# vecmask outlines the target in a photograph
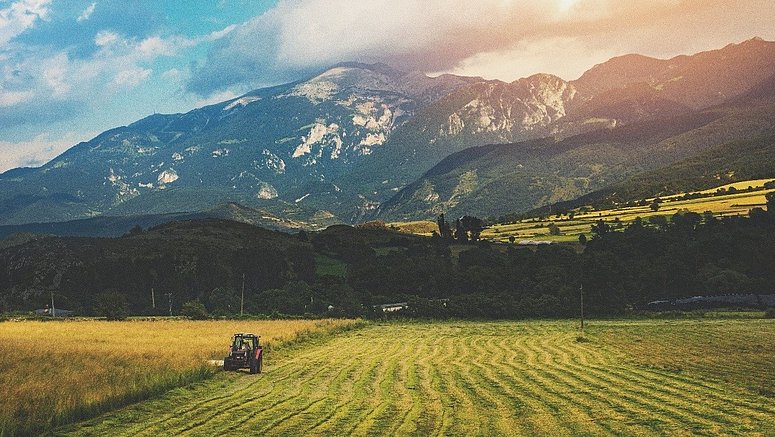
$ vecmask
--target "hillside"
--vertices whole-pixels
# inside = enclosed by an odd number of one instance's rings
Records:
[[[648,171],[569,201],[556,203],[550,207],[555,211],[567,210],[590,205],[598,210],[650,198],[668,196],[673,194],[699,191],[734,182],[755,179],[775,177],[775,135],[771,134],[753,139],[726,143],[707,151],[656,170]],[[531,215],[545,213],[549,206],[527,213]]]
[[[220,204],[204,211],[188,213],[174,213],[150,215],[105,216],[62,222],[34,223],[15,225],[0,225],[0,240],[17,233],[55,236],[114,237],[126,234],[136,227],[145,229],[176,221],[218,219],[246,223],[272,230],[291,231],[301,229],[315,229],[338,222],[333,218],[322,216],[313,217],[314,222],[294,221],[291,214],[286,217],[281,217],[264,210],[246,207],[235,203]]]
[[[220,220],[174,222],[119,238],[50,237],[0,250],[0,264],[4,266],[4,273],[0,275],[1,302],[3,307],[44,306],[50,291],[55,291],[62,306],[83,312],[90,308],[96,294],[116,289],[127,296],[133,312],[146,311],[151,287],[174,293],[177,308],[185,300],[195,299],[199,293],[221,287],[237,286],[235,271],[248,272],[249,286],[281,286],[289,276],[310,280],[310,264],[300,261],[312,257],[310,245],[289,235],[262,229],[251,225]]]
[[[380,207],[375,217],[401,221],[431,218],[438,214],[494,216],[528,211],[542,206],[570,200],[607,187],[645,172],[680,162],[718,147],[713,159],[704,155],[696,160],[707,165],[696,169],[698,177],[718,186],[726,179],[717,179],[718,170],[709,163],[739,162],[736,168],[755,163],[738,176],[745,179],[774,176],[768,169],[767,147],[760,139],[775,134],[774,103],[753,105],[719,107],[699,112],[691,112],[668,119],[656,119],[575,136],[556,142],[549,140],[473,148],[451,155]],[[644,176],[629,186],[644,186],[638,193],[653,194],[665,191],[643,182],[653,176]],[[678,171],[666,170],[666,179],[674,178],[679,181],[685,177]],[[685,185],[685,191],[709,187]],[[740,153],[735,144],[745,144],[745,153]]]

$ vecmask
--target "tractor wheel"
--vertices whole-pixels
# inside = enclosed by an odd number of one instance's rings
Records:
[[[259,357],[257,365],[257,373],[262,373],[263,361],[263,354]]]
[[[250,366],[249,364],[250,370],[250,374],[255,374],[259,372],[259,365],[257,361],[257,360],[254,359],[250,361]]]
[[[228,360],[224,360],[223,369],[225,371],[230,371],[231,369],[230,361]]]

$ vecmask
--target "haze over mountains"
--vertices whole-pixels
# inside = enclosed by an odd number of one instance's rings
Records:
[[[488,216],[529,210],[554,202],[570,200],[638,175],[711,152],[739,140],[757,141],[775,133],[775,43],[754,39],[717,50],[663,60],[631,54],[609,60],[571,82],[543,73],[509,83],[449,75],[435,77],[398,71],[381,64],[340,63],[307,80],[254,91],[239,98],[180,114],[151,116],[130,125],[113,129],[74,147],[40,168],[10,170],[0,176],[0,225],[66,221],[101,216],[122,216],[209,211],[231,201],[258,211],[250,214],[288,227],[357,222],[373,218],[394,219],[429,218],[441,212]],[[736,177],[720,168],[707,177],[708,182]],[[773,140],[761,140],[761,147],[770,147]]]

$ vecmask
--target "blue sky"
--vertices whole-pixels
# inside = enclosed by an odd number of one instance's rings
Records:
[[[542,71],[573,79],[595,64],[620,54],[639,53],[662,58],[720,47],[756,36],[775,41],[775,7],[767,0],[422,0],[0,0],[0,172],[18,166],[38,166],[80,141],[88,140],[104,130],[130,123],[155,112],[176,113],[232,98],[255,88],[294,80],[341,61],[385,62],[397,68],[432,73],[450,72],[509,81]]]
[[[224,0],[208,2],[177,0],[151,1],[141,0],[0,0],[0,155],[0,171],[16,166],[39,165],[79,141],[86,140],[109,128],[127,124],[155,112],[181,112],[199,106],[218,96],[204,96],[185,90],[192,64],[204,61],[211,46],[230,32],[233,27],[275,6],[275,1]]]

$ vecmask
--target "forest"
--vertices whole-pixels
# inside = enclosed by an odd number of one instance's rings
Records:
[[[439,217],[439,231],[431,238],[403,234],[376,223],[355,226],[336,225],[319,232],[281,233],[231,221],[207,220],[174,222],[146,230],[138,228],[119,238],[41,237],[0,251],[0,312],[23,312],[45,307],[54,298],[57,307],[73,310],[79,315],[177,315],[193,309],[210,316],[230,317],[242,314],[278,316],[283,315],[369,316],[383,313],[377,305],[407,301],[403,316],[499,319],[573,316],[578,313],[580,290],[583,286],[585,309],[591,315],[618,315],[643,307],[647,302],[700,295],[775,294],[775,196],[768,196],[768,209],[755,208],[748,217],[717,217],[688,212],[635,223],[617,230],[605,222],[597,222],[579,244],[558,244],[530,247],[481,241],[478,235],[485,223],[474,217],[463,217],[452,225]]]

